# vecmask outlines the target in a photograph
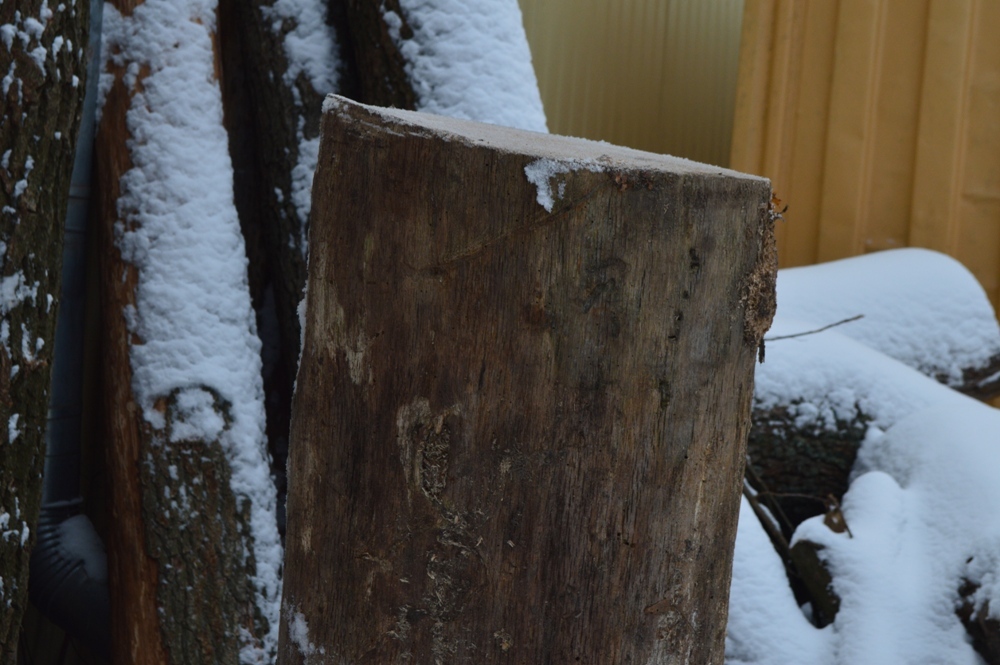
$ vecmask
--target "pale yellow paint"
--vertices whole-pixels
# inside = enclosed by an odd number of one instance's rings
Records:
[[[790,206],[777,236],[782,266],[799,265],[907,245],[933,248],[955,256],[974,272],[996,305],[1000,304],[1000,38],[1000,3],[995,0],[746,0],[730,167],[770,177],[777,193]]]
[[[741,30],[743,0],[519,0],[551,132],[584,137],[720,165],[728,164]]]

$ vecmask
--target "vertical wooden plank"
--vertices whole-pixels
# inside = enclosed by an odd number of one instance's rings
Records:
[[[956,247],[958,202],[965,156],[966,112],[970,74],[968,52],[974,27],[977,3],[972,0],[931,0],[928,20],[927,49],[920,109],[914,177],[913,208],[910,239],[912,244],[952,253]]]
[[[996,307],[1000,306],[1000,41],[996,37],[1000,22],[1000,2],[977,2],[969,50],[969,81],[967,89],[965,143],[962,169],[961,196],[953,218],[960,223],[956,256],[977,275]]]
[[[915,147],[922,83],[928,4],[927,0],[887,0],[884,4],[887,19],[879,36],[881,58],[877,65],[879,71],[875,115],[869,163],[865,165],[868,184],[868,195],[858,217],[860,246],[853,249],[852,253],[874,251],[906,246],[908,242],[913,182]]]
[[[770,177],[778,194],[790,207],[776,233],[783,267],[907,245],[922,246],[948,252],[966,264],[983,284],[995,305],[1000,305],[1000,189],[997,183],[1000,156],[998,80],[1000,76],[1000,43],[994,36],[1000,27],[1000,4],[978,0],[819,0],[798,2],[805,16],[797,22],[782,13],[782,0],[747,0],[731,166]],[[790,48],[785,30],[791,25],[796,46]]]
[[[830,117],[825,155],[823,189],[820,213],[818,260],[825,261],[848,256],[855,252],[859,242],[858,221],[871,193],[871,139],[875,131],[877,99],[883,43],[881,36],[885,29],[887,4],[880,0],[843,0],[838,14],[836,58],[830,100]]]
[[[815,260],[827,119],[827,109],[832,75],[835,31],[830,29],[837,16],[838,2],[803,2],[795,0],[750,0],[745,17],[739,89],[731,156],[732,168],[769,176],[778,195],[790,204],[785,221],[776,228],[781,265],[809,264]]]
[[[839,1],[807,2],[801,32],[797,37],[803,44],[801,51],[800,89],[794,114],[795,123],[785,130],[792,134],[789,140],[792,145],[788,169],[779,180],[773,181],[778,196],[785,200],[789,208],[784,215],[785,223],[778,225],[779,261],[783,267],[815,263],[817,257],[825,155],[837,32],[834,28],[839,8]]]
[[[773,53],[774,26],[778,0],[747,0],[743,18],[734,115],[733,134],[730,152],[730,167],[747,172],[764,174],[763,158],[766,126],[769,103],[772,99],[769,90],[770,75]]]
[[[739,38],[744,0],[521,0],[527,36],[531,45],[542,96],[552,132],[603,140],[661,153],[669,153],[721,165],[728,164],[738,61]]]

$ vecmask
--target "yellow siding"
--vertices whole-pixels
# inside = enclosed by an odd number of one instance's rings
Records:
[[[738,62],[743,0],[519,0],[551,132],[596,139],[660,153],[672,154],[719,165],[728,164]]]
[[[996,305],[1000,304],[1000,38],[1000,3],[995,0],[746,0],[730,166],[770,177],[789,208],[779,233],[780,260],[787,267],[906,245],[929,247],[954,255],[974,272]]]

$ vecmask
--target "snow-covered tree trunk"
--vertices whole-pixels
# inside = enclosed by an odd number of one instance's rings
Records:
[[[233,201],[233,175],[223,123],[213,0],[149,0],[141,4],[124,0],[105,6],[105,102],[97,142],[107,386],[111,512],[109,545],[113,654],[119,663],[267,663],[275,654],[281,553],[275,518],[275,494],[265,449],[260,350],[247,285],[245,250]]]
[[[326,104],[311,237],[305,340],[293,411],[287,546],[279,663],[722,663],[729,580],[757,351],[774,311],[775,258],[767,181],[611,146],[329,99]]]
[[[52,5],[44,0],[4,0],[0,5],[0,209],[0,424],[0,518],[0,663],[15,663],[21,618],[27,602],[28,563],[39,509],[52,344],[56,318],[63,232],[74,153],[84,93],[88,21],[87,2]]]

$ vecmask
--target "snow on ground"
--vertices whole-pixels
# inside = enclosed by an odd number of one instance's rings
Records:
[[[548,130],[519,7],[517,0],[400,0],[400,8],[413,35],[408,40],[401,35],[402,18],[391,10],[383,10],[383,17],[406,62],[406,69],[417,97],[417,110],[453,117],[541,132]]]
[[[139,279],[135,307],[124,312],[132,330],[143,342],[131,347],[133,391],[147,421],[157,428],[165,427],[163,415],[153,406],[158,399],[174,397],[183,426],[173,434],[203,440],[220,440],[232,470],[232,491],[249,506],[258,608],[271,629],[263,638],[263,655],[249,639],[242,653],[243,662],[260,662],[276,650],[282,554],[275,519],[276,498],[265,447],[260,349],[247,284],[245,247],[233,201],[233,179],[218,83],[215,77],[212,38],[216,9],[214,0],[147,0],[126,17],[107,4],[104,15],[104,55],[116,65],[126,67],[126,84],[136,90],[126,117],[133,167],[122,176],[116,240],[124,258],[138,267]],[[216,396],[228,404],[228,426],[215,415]],[[140,70],[147,66],[149,72],[138,88],[133,87]]]
[[[992,311],[978,287],[951,259],[922,250],[900,250],[814,267],[783,271],[779,275],[778,316],[768,338],[805,331],[864,312],[868,329],[852,328],[858,321],[825,332],[768,343],[766,363],[757,367],[756,403],[765,406],[801,400],[797,414],[806,422],[831,422],[860,408],[874,418],[855,464],[852,483],[841,504],[850,533],[833,533],[818,516],[800,524],[794,537],[820,543],[842,605],[834,623],[819,631],[797,609],[777,555],[753,513],[743,506],[735,551],[726,660],[730,665],[859,665],[982,664],[955,612],[964,579],[982,585],[973,600],[1000,608],[1000,517],[994,507],[1000,504],[1000,411],[960,394],[919,373],[908,364],[938,375],[940,367],[957,367],[978,355],[961,337],[966,334],[991,352],[1000,341]],[[787,310],[811,320],[784,319]],[[898,284],[898,272],[908,275],[908,283]]]
[[[741,505],[733,567],[726,645],[726,662],[730,665],[830,665],[834,664],[832,628],[816,629],[797,605],[789,585],[783,564],[745,498]]]

